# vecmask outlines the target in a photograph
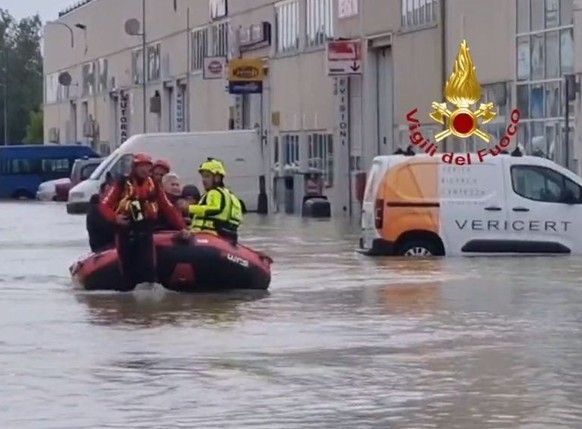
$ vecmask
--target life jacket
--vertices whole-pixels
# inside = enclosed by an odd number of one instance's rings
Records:
[[[191,227],[194,231],[209,231],[219,233],[217,234],[226,233],[231,234],[236,233],[242,221],[242,206],[239,199],[231,192],[226,188],[218,187],[212,189],[220,193],[224,202],[223,209],[220,213],[213,215],[199,217],[195,217],[192,222]],[[198,204],[205,205],[207,198],[206,192],[201,198]]]
[[[153,220],[157,219],[159,210],[158,203],[158,190],[154,181],[149,177],[139,186],[134,179],[128,178],[122,181],[123,191],[122,196],[118,205],[116,212],[128,216],[132,222],[136,223],[148,220]]]

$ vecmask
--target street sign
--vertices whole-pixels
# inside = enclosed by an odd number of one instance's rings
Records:
[[[327,72],[328,76],[361,75],[362,73],[361,58],[361,42],[358,40],[348,40],[344,41],[329,41],[327,44]]]
[[[245,94],[262,93],[263,83],[264,78],[263,63],[262,59],[258,58],[256,59],[234,59],[230,60],[228,65],[229,75],[229,94]]]

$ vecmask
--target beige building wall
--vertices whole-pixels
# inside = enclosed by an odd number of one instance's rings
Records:
[[[333,94],[338,80],[327,75],[325,44],[310,48],[306,42],[308,0],[298,0],[298,48],[292,52],[278,53],[277,1],[269,0],[229,0],[227,17],[211,23],[209,0],[178,0],[175,11],[171,1],[146,0],[147,10],[146,26],[147,44],[161,43],[160,78],[147,84],[146,105],[157,90],[161,96],[162,115],[146,112],[146,132],[176,131],[175,98],[169,98],[169,87],[175,93],[182,84],[189,88],[185,95],[183,131],[224,130],[230,127],[259,127],[263,134],[268,165],[272,165],[269,182],[275,188],[274,178],[298,170],[307,171],[313,155],[311,139],[334,136],[333,153],[325,153],[329,186],[325,190],[333,202],[334,214],[357,213],[356,184],[359,173],[367,170],[374,156],[391,152],[410,143],[406,114],[416,107],[426,136],[430,138],[443,127],[430,121],[431,102],[443,100],[444,83],[451,71],[461,40],[467,38],[487,102],[494,98],[508,113],[516,104],[516,2],[504,0],[446,0],[444,43],[440,1],[425,0],[426,9],[411,12],[406,5],[418,3],[406,0],[352,0],[359,10],[351,17],[339,16],[338,6],[346,0],[334,0],[333,38],[360,39],[362,46],[362,75],[346,78],[349,89],[349,146],[341,146],[338,137],[338,96]],[[131,17],[141,20],[141,0],[93,0],[59,19],[73,29],[75,46],[71,48],[68,30],[62,25],[47,25],[45,31],[45,75],[55,76],[65,70],[72,75],[72,84],[59,100],[47,100],[45,107],[45,140],[55,139],[54,129],[59,129],[59,142],[78,140],[88,144],[95,139],[98,148],[114,149],[120,142],[119,95],[126,94],[129,101],[127,116],[130,134],[143,132],[143,89],[133,79],[132,50],[141,49],[141,38],[124,34],[124,22]],[[204,80],[201,70],[192,70],[191,31],[228,21],[230,27],[228,56],[263,59],[266,74],[263,95],[234,96],[227,93],[225,80]],[[272,37],[270,46],[240,53],[235,42],[239,32],[263,21],[271,23]],[[108,62],[108,85],[90,95],[82,92],[82,64],[106,58]],[[88,114],[98,125],[92,138],[82,136]],[[297,147],[298,159],[293,155],[291,169],[285,168],[285,157],[294,143]],[[508,118],[501,115],[488,129],[501,133]],[[576,55],[576,72],[582,69],[581,55]],[[76,28],[77,22],[86,26],[86,31]],[[575,23],[582,19],[579,10],[575,15]],[[457,143],[447,140],[447,146]]]

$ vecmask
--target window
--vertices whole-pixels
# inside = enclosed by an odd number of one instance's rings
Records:
[[[82,95],[85,96],[93,95],[95,92],[95,63],[91,62],[83,65],[82,68]]]
[[[38,174],[40,171],[40,165],[38,161],[36,161],[25,159],[11,159],[3,161],[2,166],[2,174],[7,175],[17,175]]]
[[[560,117],[561,115],[561,86],[559,81],[553,81],[545,84],[545,105],[546,109],[545,116],[553,118]]]
[[[209,0],[210,18],[213,20],[219,19],[224,17],[228,14],[227,0]]]
[[[559,27],[559,0],[546,0],[545,5],[545,28]]]
[[[45,104],[49,104],[57,102],[58,92],[58,78],[57,74],[50,74],[45,77],[46,82],[45,83]]]
[[[88,179],[96,169],[97,168],[99,164],[91,164],[93,165],[88,165],[82,168],[80,174],[80,180],[83,181]]]
[[[43,173],[65,173],[69,172],[71,167],[69,159],[43,159],[41,163],[41,168]]]
[[[537,34],[532,36],[531,37],[531,79],[536,80],[543,79],[544,77],[544,34]]]
[[[569,26],[573,25],[573,0],[560,0],[560,26]]]
[[[309,47],[319,46],[324,44],[328,38],[332,38],[334,26],[333,0],[307,0],[306,7],[306,45]]]
[[[401,21],[402,27],[416,27],[435,23],[437,19],[438,1],[436,0],[402,0],[401,4],[402,6],[402,10]]]
[[[212,31],[212,55],[226,57],[229,51],[228,38],[228,22],[224,22],[215,24],[211,27]]]
[[[194,30],[191,34],[191,38],[192,60],[191,69],[195,71],[203,69],[204,65],[204,59],[208,54],[208,30],[209,29],[205,28]]]
[[[147,77],[148,81],[156,81],[160,79],[161,75],[160,50],[160,44],[156,44],[147,47]]]
[[[308,164],[310,169],[322,174],[326,186],[333,186],[333,138],[332,134],[322,133],[315,133],[308,135]]]
[[[275,6],[277,33],[277,52],[282,53],[295,51],[299,49],[299,0],[291,0],[278,3]]]
[[[281,136],[283,142],[284,160],[284,168],[297,168],[299,160],[299,135],[295,134],[289,134]]]
[[[536,201],[557,203],[566,202],[566,198],[571,202],[575,201],[579,203],[582,202],[582,188],[571,180],[556,171],[549,168],[536,166],[522,166],[512,166],[511,171],[513,192],[525,198]]]
[[[143,50],[139,49],[132,52],[132,68],[133,84],[139,84],[143,83],[143,77],[144,73],[143,68],[142,51]]]
[[[503,118],[508,115],[508,108],[507,106],[511,104],[508,99],[508,97],[511,93],[506,82],[502,82],[498,83],[487,84],[482,86],[482,98],[480,102],[483,103],[493,102],[497,109],[498,115],[496,119],[500,117]]]
[[[134,156],[133,154],[125,154],[117,160],[113,166],[108,174],[110,173],[113,178],[117,178],[129,174],[131,170],[131,167]]]
[[[530,0],[517,0],[517,33],[525,33],[529,32],[529,21],[530,23],[529,16],[530,16],[529,11],[529,6]]]
[[[274,136],[273,139],[273,165],[276,166],[279,162],[279,140],[278,136]]]
[[[544,0],[531,0],[530,12],[531,20],[531,31],[539,31],[544,29]]]
[[[546,78],[558,78],[560,75],[560,62],[559,39],[559,31],[552,31],[545,34],[545,49],[546,53],[545,58],[545,72]]]
[[[566,30],[562,30],[560,36],[560,46],[561,68],[561,72],[564,74],[569,74],[574,73],[574,58],[573,35],[573,29],[571,28]]]
[[[98,92],[100,93],[108,90],[108,59],[104,58],[98,59]]]

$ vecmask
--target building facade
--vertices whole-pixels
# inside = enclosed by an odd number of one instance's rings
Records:
[[[131,135],[144,132],[222,130],[254,127],[261,133],[270,170],[269,184],[274,209],[283,210],[289,191],[301,196],[303,182],[295,179],[298,172],[321,171],[335,214],[357,214],[357,184],[376,154],[389,154],[410,144],[406,114],[416,107],[427,138],[443,128],[429,119],[432,101],[443,101],[443,85],[451,72],[461,39],[467,39],[483,90],[483,100],[496,102],[500,115],[485,128],[497,138],[504,135],[512,108],[519,107],[522,115],[518,139],[528,150],[538,149],[577,170],[581,144],[576,125],[579,100],[575,74],[582,69],[582,55],[575,56],[576,23],[582,16],[572,0],[352,0],[87,0],[61,13],[59,19],[45,26],[45,141],[62,142],[81,141],[107,154]],[[262,59],[265,76],[262,94],[229,95],[223,71],[232,58]],[[328,77],[326,43],[333,39],[355,39],[361,42],[361,75]],[[573,74],[569,109],[570,127],[565,127],[565,75]],[[482,143],[446,140],[444,150],[478,149]],[[72,79],[62,79],[65,71]],[[565,147],[567,133],[571,144]]]

